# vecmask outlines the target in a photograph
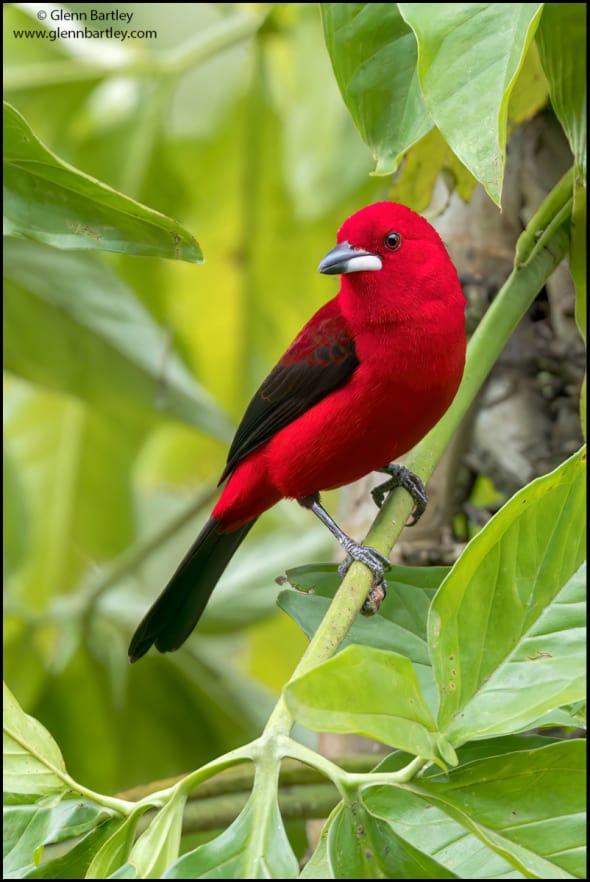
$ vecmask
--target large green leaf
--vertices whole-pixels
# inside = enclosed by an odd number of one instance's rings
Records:
[[[530,44],[527,54],[511,94],[508,110],[509,124],[517,125],[531,119],[546,106],[548,98],[548,84],[541,64],[537,42],[533,40]]]
[[[62,161],[40,142],[19,112],[4,102],[4,233],[28,239],[35,239],[61,249],[101,250],[182,259],[197,263],[202,262],[202,253],[194,237],[175,221],[129,198]]]
[[[299,868],[286,834],[278,806],[275,793],[254,791],[238,818],[221,834],[209,842],[184,855],[163,874],[162,878],[266,879],[271,878],[282,879],[297,878]]]
[[[89,255],[66,254],[43,244],[9,239],[5,245],[4,259],[5,289],[4,310],[5,332],[4,365],[12,372],[34,382],[64,391],[96,404],[118,418],[135,413],[145,419],[162,414],[182,420],[224,439],[231,437],[230,424],[211,398],[193,379],[180,359],[168,350],[169,346],[164,330],[157,325],[129,288],[112,272]]]
[[[445,779],[438,775],[423,779],[417,787],[438,806],[443,808],[527,875],[553,879],[584,875],[585,811],[585,744],[580,740],[554,743],[545,747],[473,762],[451,773]]]
[[[150,823],[147,829],[139,836],[130,853],[128,861],[136,870],[136,875],[141,878],[162,878],[169,865],[178,857],[186,795],[180,791],[175,791]]]
[[[427,618],[430,605],[436,589],[449,571],[449,567],[408,567],[394,566],[387,572],[387,596],[376,615],[369,617],[357,616],[342,645],[358,644],[396,652],[410,659],[418,677],[422,694],[434,714],[436,706],[436,686],[433,678],[427,640]],[[341,581],[335,564],[311,564],[287,570],[286,576],[291,585],[299,590],[282,591],[277,603],[303,630],[308,637],[312,637],[328,609],[330,602]]]
[[[500,205],[505,158],[507,117],[510,95],[536,29],[543,5],[539,3],[510,4],[492,3],[400,3],[398,7],[404,19],[414,32],[418,45],[418,68],[420,84],[428,112],[456,154],[496,203]]]
[[[586,73],[587,55],[587,5],[578,3],[545,3],[537,35],[541,60],[549,85],[551,103],[569,141],[575,161],[577,170],[585,184],[586,175],[587,115],[587,77]]]
[[[538,743],[527,746],[528,737],[519,745],[516,740],[503,738],[485,741],[479,746],[480,758],[465,759],[459,767],[444,774],[434,769],[400,789],[379,786],[364,792],[363,802],[371,813],[389,824],[398,835],[421,851],[434,856],[462,878],[503,878],[509,875],[508,863],[528,878],[567,878],[584,876],[585,831],[583,817],[585,798],[585,772],[583,741],[555,742],[542,746]],[[505,752],[502,743],[510,741],[511,751]]]
[[[433,665],[438,682],[440,699],[439,724],[457,745],[477,736],[514,732],[531,724],[544,713],[584,697],[584,644],[583,571],[578,571],[585,554],[585,450],[573,456],[555,471],[535,481],[519,492],[486,526],[468,546],[433,600],[429,625]]]
[[[134,838],[139,820],[146,809],[141,808],[131,813],[126,819],[117,819],[116,825],[111,825],[106,838],[97,845],[85,871],[85,878],[96,879],[107,878],[120,867],[125,866],[133,845]]]
[[[64,761],[58,746],[49,733],[38,721],[24,712],[6,685],[3,683],[3,744],[4,774],[3,787],[6,792],[31,796],[43,796],[53,793],[64,793],[69,787],[64,781],[66,774]]]
[[[585,694],[585,668],[586,624],[585,617],[586,567],[584,563],[541,614],[529,630],[525,630],[512,651],[482,686],[470,702],[468,710],[461,722],[456,721],[450,726],[449,733],[453,739],[463,740],[476,726],[478,734],[514,731],[532,725],[544,712],[583,698]],[[528,691],[532,697],[527,700],[521,698]]]
[[[429,131],[433,124],[424,103],[417,75],[417,49],[415,36],[400,14],[399,4],[367,3],[322,3],[321,7],[325,38],[337,81],[346,104],[361,135],[371,150],[376,162],[376,173],[387,174],[395,170],[405,152]]]
[[[4,878],[82,878],[90,860],[89,847],[96,848],[102,839],[119,822],[111,816],[111,812],[96,804],[84,799],[61,800],[57,805],[24,804],[20,805],[5,805],[3,821]],[[84,839],[85,844],[61,858],[40,865],[44,852],[44,846],[69,840],[88,834]]]
[[[454,752],[437,732],[432,716],[421,692],[415,670],[408,659],[395,653],[353,645],[289,684],[286,690],[287,703],[298,722],[314,730],[361,734],[411,753],[438,761],[455,762]]]
[[[347,806],[343,806],[331,823],[328,834],[328,855],[334,879],[427,879],[458,878],[438,861],[418,849],[398,835],[385,821],[366,810],[362,800],[358,800]]]
[[[461,879],[481,879],[522,878],[521,874],[516,874],[511,864],[454,819],[449,813],[425,798],[397,789],[388,795],[379,788],[372,788],[363,795],[364,810],[376,824],[378,820],[388,825],[398,841],[408,849],[412,847],[427,860],[427,855]],[[424,875],[405,878],[426,878]]]
[[[96,854],[102,846],[124,822],[121,817],[114,817],[96,826],[80,839],[73,840],[73,846],[64,854],[60,854],[51,858],[32,871],[27,874],[27,878],[46,879],[71,879],[80,880],[85,878]],[[98,876],[88,876],[88,878],[101,878]]]

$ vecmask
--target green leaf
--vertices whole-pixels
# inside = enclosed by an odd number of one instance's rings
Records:
[[[40,142],[21,115],[8,104],[4,103],[4,234],[40,241],[62,249],[102,250],[186,260],[195,263],[202,263],[202,254],[198,244],[189,232],[173,220],[129,198],[62,161]]]
[[[453,723],[449,729],[450,737],[462,740],[476,727],[478,736],[482,732],[492,734],[519,730],[537,723],[541,714],[563,704],[583,698],[585,694],[585,649],[586,645],[585,608],[586,568],[584,563],[541,614],[529,631],[524,633],[510,654],[489,678],[469,704],[469,708],[461,722]],[[528,689],[532,697],[523,699]]]
[[[396,652],[410,659],[415,668],[423,695],[434,713],[436,706],[436,686],[433,678],[427,640],[427,618],[430,605],[436,589],[449,571],[449,567],[408,567],[394,566],[387,572],[387,596],[376,615],[369,617],[358,616],[341,646],[359,644]],[[302,629],[308,637],[312,637],[328,609],[330,601],[342,580],[334,564],[313,564],[287,570],[286,577],[297,591],[282,591],[276,602]]]
[[[60,801],[57,805],[5,805],[3,823],[4,878],[83,878],[81,874],[74,874],[74,867],[80,868],[82,862],[88,863],[88,841],[86,849],[78,848],[75,855],[72,849],[67,855],[39,866],[45,845],[64,842],[88,834],[86,838],[95,844],[114,821],[109,820],[111,812],[92,802],[81,799]],[[60,867],[60,875],[51,875],[51,865]],[[82,852],[86,852],[86,857],[81,857]]]
[[[119,818],[111,818],[88,832],[81,840],[77,841],[67,853],[43,863],[36,869],[27,874],[27,878],[64,879],[75,879],[79,880],[85,878],[89,867],[95,855],[102,845],[112,834],[123,821]],[[101,878],[97,876],[91,878]]]
[[[442,585],[432,605],[429,626],[433,664],[440,694],[439,724],[457,746],[473,737],[519,731],[544,713],[584,696],[584,687],[582,577],[575,574],[585,556],[585,451],[576,454],[553,472],[531,483],[512,498],[470,543]]]
[[[532,41],[530,45],[523,65],[512,92],[508,108],[508,118],[511,124],[518,124],[533,118],[547,104],[548,96],[548,86],[539,55],[537,41]]]
[[[379,786],[368,788],[362,794],[363,802],[369,812],[389,824],[396,835],[419,851],[434,858],[448,870],[465,879],[491,879],[521,877],[507,860],[452,816],[443,806],[435,805],[428,794],[417,795],[402,786],[396,788]],[[460,767],[471,762],[518,751],[525,751],[552,743],[548,738],[523,734],[471,742],[457,751]],[[407,754],[392,753],[378,765],[376,772],[397,772],[409,762]],[[437,771],[433,767],[425,773],[428,778],[437,777]]]
[[[417,76],[417,49],[415,37],[399,12],[399,4],[383,4],[321,3],[321,9],[326,43],[341,93],[361,136],[375,157],[377,174],[388,174],[396,169],[404,153],[433,127],[424,103]]]
[[[541,60],[549,85],[549,90],[552,106],[566,134],[575,159],[576,171],[581,177],[584,184],[586,180],[586,160],[587,126],[586,122],[587,86],[586,63],[587,51],[586,4],[574,3],[545,3],[537,34]]]
[[[118,419],[134,414],[145,419],[161,414],[180,419],[217,437],[228,439],[231,435],[231,425],[207,393],[195,382],[182,362],[169,348],[167,337],[132,292],[113,272],[88,255],[65,254],[46,245],[9,239],[4,251],[5,295],[4,305],[5,335],[4,365],[11,371],[33,382],[59,389],[96,404]]]
[[[401,605],[405,608],[414,594],[426,589],[432,592],[436,590],[449,572],[450,567],[440,566],[402,566],[392,565],[387,572],[388,593],[390,589],[400,592],[406,588],[412,589],[403,600]],[[285,578],[295,588],[302,592],[318,593],[325,597],[333,597],[343,579],[338,572],[338,565],[333,563],[318,564],[314,563],[287,569]],[[397,596],[396,603],[389,604],[385,599],[379,611],[392,616],[394,608],[401,598]],[[404,614],[410,624],[415,621],[416,609],[405,609]],[[424,637],[427,632],[424,626]]]
[[[413,782],[408,788],[447,813],[528,877],[556,879],[578,877],[583,878],[585,872],[584,855],[585,833],[584,813],[585,803],[585,749],[583,740],[552,743],[545,747],[475,761],[443,775],[436,773]]]
[[[142,878],[162,878],[165,871],[178,856],[182,827],[182,822],[187,795],[179,789],[174,792],[149,825],[146,831],[142,833],[133,846],[128,861],[136,870],[136,876]]]
[[[334,879],[335,877],[328,851],[328,834],[334,818],[340,810],[338,806],[331,814],[329,819],[325,823],[322,829],[319,840],[310,858],[306,862],[299,876],[302,879]]]
[[[449,871],[439,862],[415,848],[396,834],[389,825],[365,809],[363,801],[359,800],[348,806],[343,806],[332,822],[328,835],[328,851],[334,876],[338,879],[426,879],[457,878],[455,874]]]
[[[130,863],[126,863],[114,872],[110,874],[109,878],[123,878],[125,879],[136,878],[136,874],[135,869]]]
[[[418,638],[411,631],[407,632],[403,628],[391,623],[379,613],[369,618],[358,616],[341,645],[341,649],[355,644],[395,652],[405,656],[412,662],[423,697],[432,713],[436,713],[437,701],[437,690],[428,653],[426,641]],[[278,596],[277,603],[302,629],[310,640],[327,613],[331,602],[327,598],[312,595],[306,596],[290,591],[283,591]],[[426,612],[422,622],[426,624]]]
[[[342,646],[358,644],[396,652],[409,658],[416,664],[431,667],[426,641],[416,634],[420,622],[416,622],[416,628],[406,630],[380,613],[370,617],[359,616],[353,624]],[[327,598],[314,595],[307,596],[291,591],[284,591],[279,595],[278,605],[299,624],[308,637],[312,637],[330,604]],[[425,610],[421,624],[425,627],[427,610]]]
[[[433,128],[414,147],[404,160],[403,166],[396,175],[388,192],[388,199],[412,206],[415,211],[426,212],[431,204],[435,185],[441,173],[446,171],[446,185],[453,188],[463,201],[469,201],[477,184],[476,180],[456,156],[446,142],[438,129]]]
[[[95,879],[106,878],[120,867],[126,864],[133,845],[134,838],[138,823],[142,815],[148,810],[149,806],[141,806],[124,819],[117,819],[117,824],[109,826],[109,835],[101,842],[100,847],[95,848],[90,861],[85,871],[85,878]]]
[[[362,795],[367,812],[374,818],[386,823],[399,842],[415,849],[418,853],[435,860],[450,872],[463,879],[491,879],[514,878],[514,871],[512,865],[457,821],[446,811],[426,798],[399,789],[372,787]],[[427,878],[414,876],[409,878]]]
[[[65,780],[66,776],[65,764],[59,748],[47,730],[35,719],[24,712],[6,685],[3,683],[3,721],[4,791],[31,796],[43,796],[53,793],[62,793],[69,789]]]
[[[254,791],[239,816],[221,835],[181,857],[161,878],[172,878],[263,879],[268,878],[285,879],[298,877],[299,868],[286,834],[276,798],[276,792],[258,792]]]
[[[458,3],[452,4],[400,3],[398,7],[404,19],[414,32],[418,45],[418,69],[421,89],[428,112],[457,156],[481,184],[496,204],[500,205],[505,158],[508,105],[511,93],[537,26],[543,4]]]
[[[428,707],[421,693],[416,673],[410,661],[396,653],[356,646],[349,646],[337,655],[289,684],[286,690],[287,703],[298,722],[314,730],[361,734],[417,755],[440,762],[442,756],[445,761],[454,762],[454,753],[436,731],[435,725]]]

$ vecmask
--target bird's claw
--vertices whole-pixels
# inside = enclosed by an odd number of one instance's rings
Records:
[[[374,488],[371,492],[374,501],[378,508],[382,506],[387,494],[398,487],[404,488],[410,495],[414,503],[414,508],[408,526],[412,526],[416,524],[426,509],[428,498],[424,485],[420,478],[404,466],[391,464],[378,470],[391,475],[386,481]]]
[[[371,571],[373,575],[373,582],[361,609],[361,613],[366,616],[372,616],[377,612],[386,595],[386,582],[384,578],[384,571],[391,568],[391,563],[388,558],[370,546],[364,546],[351,542],[347,549],[347,555],[338,568],[339,573],[343,578],[354,561],[359,561],[365,564]]]
[[[391,563],[387,557],[370,546],[365,546],[352,542],[346,546],[347,554],[345,558],[339,566],[338,571],[341,576],[345,576],[353,562],[358,561],[366,565],[371,570],[376,584],[384,579],[384,571],[391,568]]]

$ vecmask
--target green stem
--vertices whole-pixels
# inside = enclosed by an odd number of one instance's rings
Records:
[[[405,465],[425,481],[429,478],[453,435],[514,330],[549,277],[566,255],[569,247],[569,221],[571,216],[572,186],[570,171],[551,191],[523,234],[524,246],[516,246],[519,260],[478,327],[469,344],[463,381],[453,403],[442,419],[405,459]],[[330,606],[292,676],[293,680],[330,658],[338,649],[360,611],[371,584],[371,574],[363,564],[354,563],[345,577]],[[389,554],[411,512],[412,503],[407,493],[398,490],[393,492],[383,505],[364,541],[384,554]],[[266,732],[288,733],[294,721],[285,703],[283,692],[268,721]]]
[[[199,781],[197,789],[190,794],[189,801],[204,802],[209,799],[251,792],[254,775],[254,765],[250,762],[244,762],[215,771],[215,777]],[[325,777],[324,771],[309,763],[309,755],[303,760],[291,758],[291,739],[285,739],[289,746],[281,763],[279,786],[288,790],[295,786],[299,787],[322,782]],[[147,801],[149,796],[164,791],[169,791],[186,776],[182,775],[172,778],[155,781],[118,793],[115,798],[132,803]],[[331,762],[346,773],[353,774],[366,774],[373,769],[378,757],[364,753],[338,755],[331,758]]]
[[[60,773],[60,776],[66,785],[74,792],[125,817],[133,813],[137,808],[136,803],[98,793],[78,783],[66,773]]]
[[[165,73],[178,74],[201,64],[218,54],[252,37],[258,32],[265,20],[266,15],[239,14],[229,18],[225,18],[189,40],[180,47],[163,54],[157,66],[156,73]]]
[[[235,764],[258,760],[260,753],[260,738],[254,741],[227,753],[192,772],[168,789],[158,792],[156,796],[162,796],[178,787],[187,797],[199,784]],[[145,800],[149,801],[153,800],[154,794],[150,794]]]

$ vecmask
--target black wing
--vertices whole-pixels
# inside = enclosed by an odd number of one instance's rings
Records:
[[[227,463],[219,482],[223,482],[241,460],[347,380],[359,364],[354,345],[347,323],[333,300],[319,310],[301,332],[262,384],[249,405],[238,428],[228,454]]]

